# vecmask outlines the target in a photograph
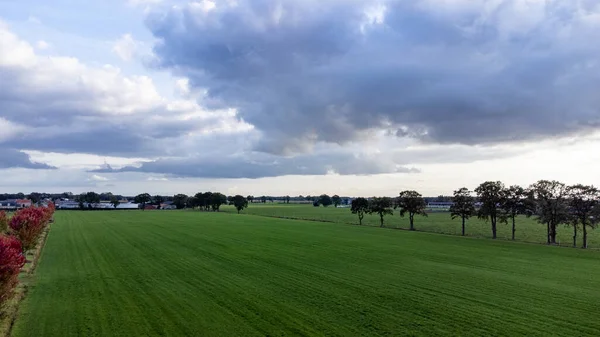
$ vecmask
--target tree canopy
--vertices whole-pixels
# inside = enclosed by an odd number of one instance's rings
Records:
[[[393,202],[391,198],[387,197],[373,197],[369,204],[369,214],[375,214],[379,215],[380,219],[380,227],[384,227],[384,217],[387,215],[392,215],[393,213],[392,206],[393,208]]]
[[[413,190],[405,190],[407,191],[402,191],[397,199],[397,203],[396,206],[400,208],[400,216],[403,217],[407,214],[409,215],[410,231],[415,230],[414,225],[414,216],[417,215],[427,216],[425,211],[427,204],[421,194]]]
[[[351,211],[353,214],[357,214],[359,219],[359,225],[362,225],[362,221],[364,217],[365,214],[369,212],[369,201],[364,198],[360,197],[353,200],[352,199],[351,206]]]
[[[247,199],[240,195],[237,195],[232,198],[233,205],[235,206],[235,207],[238,213],[239,214],[241,210],[245,209],[248,205],[248,203]]]
[[[452,200],[453,204],[451,205],[449,210],[451,214],[451,219],[461,218],[462,222],[462,236],[465,236],[465,224],[468,219],[476,214],[475,201],[468,188],[464,187],[455,191]]]
[[[478,217],[487,221],[490,221],[492,230],[493,239],[497,239],[497,222],[500,215],[500,211],[499,207],[502,201],[504,185],[501,181],[488,181],[479,185],[475,190],[481,203],[478,214]]]

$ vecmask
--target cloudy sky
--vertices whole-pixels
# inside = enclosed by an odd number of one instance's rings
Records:
[[[0,0],[0,192],[58,192],[109,191],[129,195],[143,192],[167,194],[217,190],[227,193],[284,195],[289,194],[395,195],[403,189],[416,189],[426,195],[449,194],[461,186],[473,188],[485,179],[527,185],[541,178],[600,185],[600,43],[600,3],[596,0],[295,0],[221,0],[217,1],[145,0],[78,1],[74,0]]]

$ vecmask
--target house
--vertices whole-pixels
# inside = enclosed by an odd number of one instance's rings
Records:
[[[146,210],[156,210],[157,208],[157,206],[148,204],[146,204],[144,208]]]
[[[160,204],[160,209],[167,210],[171,210],[176,209],[176,207],[171,200]]]
[[[117,206],[116,209],[139,209],[139,204],[127,202],[126,203],[122,203]]]
[[[17,199],[16,202],[18,208],[32,207],[32,201],[27,199]]]
[[[10,200],[6,200],[0,201],[0,209],[16,209],[17,207],[16,199],[8,199]]]

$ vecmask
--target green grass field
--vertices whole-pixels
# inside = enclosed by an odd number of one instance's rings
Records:
[[[416,232],[398,231],[330,223],[288,220],[237,214],[166,211],[96,212],[58,211],[34,279],[35,283],[21,307],[13,332],[14,336],[236,336],[330,335],[341,336],[374,335],[452,336],[456,335],[551,336],[600,336],[600,256],[598,252]]]
[[[302,204],[257,204],[250,205],[243,213],[256,215],[324,221],[348,224],[358,224],[358,217],[350,212],[350,208],[318,207]],[[452,220],[448,212],[429,213],[427,218],[416,216],[415,221],[415,228],[420,231],[457,235],[461,235],[461,219]],[[546,243],[546,227],[536,222],[534,217],[528,218],[523,216],[518,218],[516,226],[516,240],[533,243]],[[475,217],[468,220],[466,230],[468,236],[490,238],[492,237],[490,224]],[[409,225],[408,218],[401,218],[397,209],[392,216],[386,216],[385,221],[386,227],[408,229]],[[560,226],[558,230],[557,238],[561,246],[572,246],[573,227]],[[593,230],[588,232],[588,248],[600,248],[600,230]],[[498,239],[511,239],[511,225],[498,224]],[[366,215],[362,225],[379,226],[379,217],[375,215]],[[225,206],[222,211],[236,213],[235,209],[231,206]],[[578,235],[578,247],[582,246],[580,229]]]

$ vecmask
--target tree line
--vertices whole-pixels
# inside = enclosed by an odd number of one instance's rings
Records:
[[[460,218],[462,222],[462,235],[466,235],[466,224],[469,218],[477,217],[490,223],[493,240],[497,238],[497,223],[511,224],[512,240],[515,240],[517,222],[518,216],[535,217],[538,223],[546,226],[547,244],[556,244],[557,229],[562,225],[572,228],[573,232],[573,247],[577,246],[577,240],[580,230],[582,234],[582,248],[587,248],[587,239],[588,231],[596,228],[600,222],[600,191],[595,186],[578,184],[569,186],[558,181],[541,180],[525,188],[517,185],[505,186],[501,181],[488,181],[481,184],[472,192],[464,186],[455,191],[451,199],[450,215],[453,219]],[[374,197],[369,200],[362,198],[355,198],[351,204],[351,212],[357,215],[361,226],[364,214],[375,214],[379,216],[380,226],[384,227],[384,219],[386,215],[392,215],[395,209],[399,209],[400,216],[409,218],[410,230],[415,230],[415,216],[426,216],[427,201],[418,192],[411,190],[401,192],[397,198],[381,197]]]

